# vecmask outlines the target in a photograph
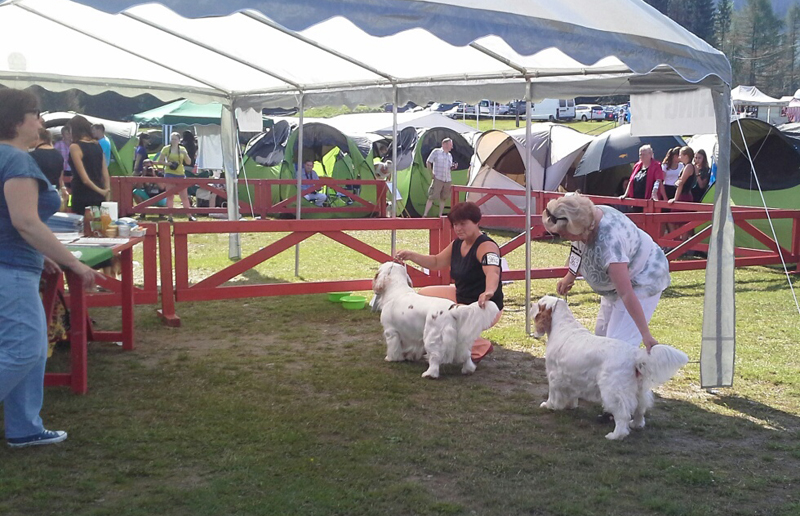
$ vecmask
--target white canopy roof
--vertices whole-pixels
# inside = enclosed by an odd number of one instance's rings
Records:
[[[754,86],[743,86],[741,85],[731,90],[731,97],[734,105],[755,106],[784,106],[788,105],[788,100],[777,99],[769,96],[763,93]]]
[[[164,4],[188,16],[223,15],[214,18],[185,19],[163,5],[123,1],[81,1],[111,12],[129,8],[120,14],[107,14],[67,0],[8,0],[0,5],[0,55],[0,82],[13,88],[36,84],[55,91],[77,87],[91,94],[112,89],[128,96],[147,92],[166,100],[180,96],[197,101],[219,100],[260,106],[296,104],[295,95],[304,91],[305,105],[380,104],[391,100],[392,85],[400,85],[401,100],[460,99],[471,102],[487,96],[501,101],[524,97],[524,77],[560,76],[559,89],[569,96],[564,76],[580,76],[576,88],[585,82],[585,76],[603,75],[597,83],[620,93],[636,89],[631,73],[646,74],[657,69],[662,90],[671,83],[698,83],[713,75],[723,82],[729,81],[730,69],[726,57],[643,2],[622,0],[589,3],[577,0],[554,2],[539,0],[525,2],[472,0],[463,5],[460,1],[366,0],[339,3],[333,0],[261,1],[206,2],[167,0]],[[62,53],[52,51],[53,40],[65,48],[92,48],[92,59],[63,59]],[[49,38],[29,38],[30,26]],[[231,12],[256,5],[260,11]]]

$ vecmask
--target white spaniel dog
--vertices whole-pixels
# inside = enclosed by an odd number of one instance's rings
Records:
[[[462,364],[462,374],[470,374],[477,369],[471,358],[471,347],[482,331],[489,328],[499,313],[499,309],[494,302],[488,301],[482,310],[477,302],[469,305],[458,305],[446,299],[420,295],[413,290],[411,281],[403,265],[393,262],[387,262],[381,265],[373,281],[373,290],[376,295],[375,305],[381,309],[381,320],[387,345],[386,361],[420,360],[426,352],[429,366],[421,377],[438,378],[441,364]]]
[[[575,319],[565,301],[551,296],[545,296],[537,303],[532,305],[530,313],[535,325],[534,337],[548,336],[546,351],[546,369],[549,387],[548,399],[540,406],[553,410],[577,407],[579,399],[595,402],[601,402],[605,410],[614,416],[615,430],[604,437],[613,440],[624,439],[630,432],[630,427],[641,428],[645,425],[645,412],[654,403],[651,389],[668,381],[682,367],[688,362],[688,356],[681,351],[664,344],[653,346],[649,354],[644,348],[636,348],[620,340],[597,336],[588,331]]]

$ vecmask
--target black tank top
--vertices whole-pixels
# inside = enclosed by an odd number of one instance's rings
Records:
[[[486,278],[482,266],[477,258],[477,249],[485,241],[495,242],[483,232],[476,240],[464,257],[461,253],[461,247],[464,241],[460,239],[454,240],[451,255],[450,274],[456,285],[456,301],[461,304],[470,304],[476,302],[478,298],[486,289]],[[502,277],[491,300],[502,310],[504,297],[502,289]]]
[[[104,158],[103,150],[96,141],[92,142],[78,141],[77,143],[81,149],[83,154],[82,162],[87,175],[92,182],[99,187],[103,187],[102,167]],[[71,185],[73,193],[81,198],[103,198],[87,186],[83,184],[78,174],[71,155],[69,156],[69,165],[74,172]]]

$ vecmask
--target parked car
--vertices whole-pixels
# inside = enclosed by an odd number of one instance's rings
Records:
[[[605,113],[603,107],[599,105],[579,105],[575,107],[575,117],[581,121],[598,120],[605,120]]]
[[[611,121],[615,121],[617,118],[617,114],[614,107],[610,106],[608,106],[604,108],[604,120]]]

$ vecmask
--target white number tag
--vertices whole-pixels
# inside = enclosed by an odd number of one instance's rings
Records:
[[[571,248],[568,264],[569,271],[576,277],[579,275],[578,272],[581,264],[582,256],[582,251],[578,247],[573,244]]]

